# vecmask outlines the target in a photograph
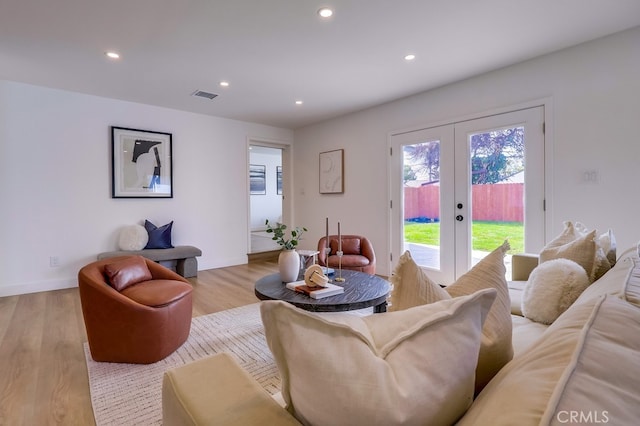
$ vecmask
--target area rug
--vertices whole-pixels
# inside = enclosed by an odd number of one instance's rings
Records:
[[[213,354],[224,352],[231,354],[248,373],[253,377],[271,394],[278,392],[280,387],[278,371],[266,342],[259,310],[259,302],[241,307],[199,317],[193,319],[189,338],[178,350],[164,360],[148,365],[105,363],[92,361],[87,342],[85,345],[85,353],[89,377],[90,390],[95,419],[97,426],[110,425],[162,425],[161,395],[163,375],[165,371]]]

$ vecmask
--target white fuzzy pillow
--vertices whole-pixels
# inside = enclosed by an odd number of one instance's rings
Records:
[[[120,250],[129,251],[136,251],[144,249],[148,241],[149,236],[147,231],[142,225],[130,225],[122,228],[119,237],[119,246]]]
[[[567,309],[591,283],[584,268],[577,263],[569,259],[559,258],[542,263],[533,270],[524,288],[521,305],[523,316],[533,321],[545,324],[551,324]]]

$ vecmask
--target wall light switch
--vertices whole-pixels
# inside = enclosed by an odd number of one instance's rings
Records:
[[[593,184],[597,184],[599,180],[599,174],[597,170],[586,170],[588,171],[584,171],[582,177],[582,181],[585,183]]]
[[[51,256],[50,259],[50,267],[56,267],[60,266],[60,261],[58,256]]]

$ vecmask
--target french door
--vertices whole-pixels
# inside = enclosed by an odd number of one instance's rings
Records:
[[[431,278],[442,284],[451,283],[506,239],[510,241],[512,252],[539,251],[544,244],[544,161],[543,106],[397,134],[391,135],[391,222],[392,268],[405,250],[409,250],[417,264],[426,269]]]

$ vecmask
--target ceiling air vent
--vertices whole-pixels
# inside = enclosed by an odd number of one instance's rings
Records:
[[[197,90],[191,95],[193,96],[205,98],[212,100],[219,95],[215,94],[199,90]]]

